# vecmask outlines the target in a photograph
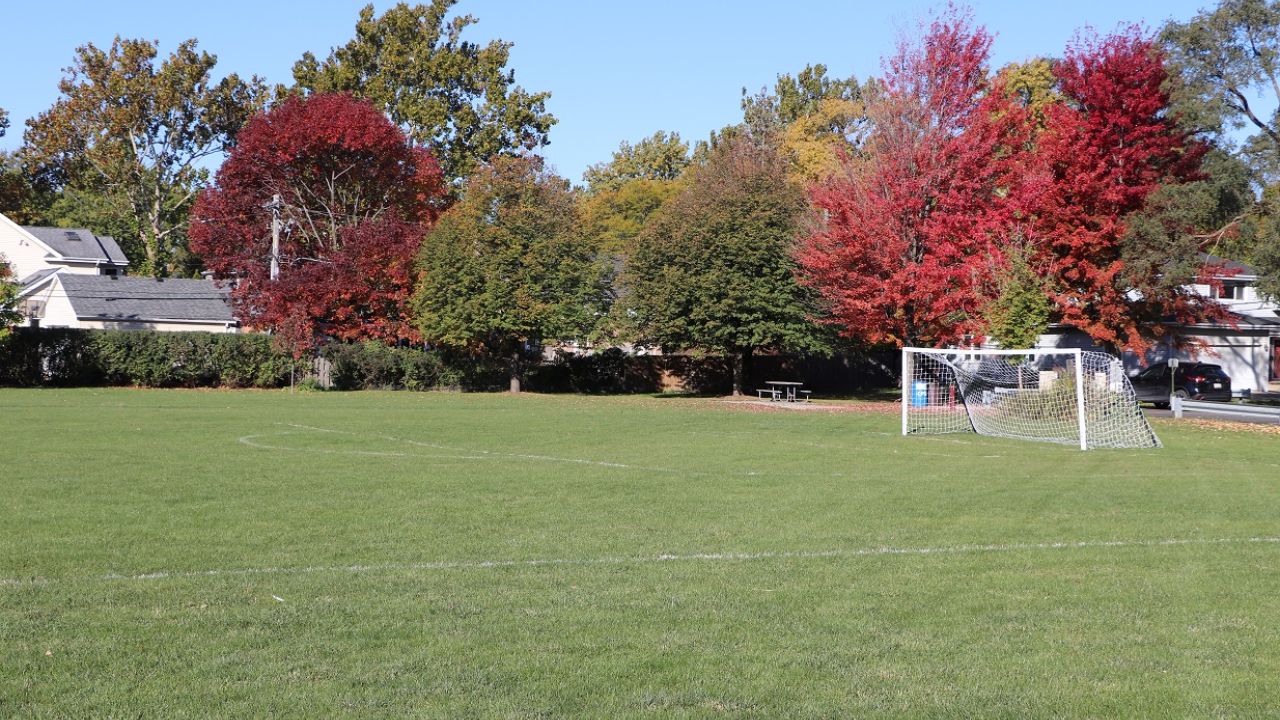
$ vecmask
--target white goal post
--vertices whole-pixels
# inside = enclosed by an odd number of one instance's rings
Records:
[[[1082,448],[1150,448],[1162,445],[1142,413],[1121,361],[1105,353],[1070,349],[935,349],[907,347],[902,349],[902,435],[962,432],[1073,445]]]

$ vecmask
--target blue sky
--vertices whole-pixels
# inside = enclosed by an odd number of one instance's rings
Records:
[[[771,84],[778,73],[799,71],[807,63],[826,63],[834,76],[879,74],[881,57],[891,51],[899,34],[912,31],[938,2],[874,2],[651,0],[646,2],[462,0],[457,9],[479,18],[467,36],[478,43],[496,37],[515,43],[511,62],[519,85],[553,93],[548,107],[559,119],[544,154],[561,173],[577,182],[588,165],[607,159],[622,140],[634,141],[660,130],[675,130],[690,142],[740,118],[739,103],[743,86],[754,91]],[[321,56],[350,38],[361,2],[244,2],[45,2],[12,2],[0,13],[8,30],[0,47],[0,106],[9,110],[14,126],[0,142],[2,150],[19,146],[23,122],[55,101],[58,81],[76,46],[90,41],[107,46],[115,34],[159,40],[165,53],[183,38],[197,37],[201,47],[219,56],[219,71],[257,74],[272,82],[290,82],[292,63],[307,49]],[[1033,3],[987,0],[970,3],[977,20],[995,34],[994,65],[1044,54],[1057,55],[1079,27],[1089,25],[1105,32],[1121,22],[1140,22],[1154,29],[1171,17],[1185,21],[1207,0],[1088,0]]]

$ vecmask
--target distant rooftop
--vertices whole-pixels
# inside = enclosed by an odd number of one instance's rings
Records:
[[[228,299],[229,293],[209,280],[185,279],[159,279],[139,277],[118,277],[61,273],[59,278],[77,316],[83,319],[94,319],[143,322],[165,320],[231,322],[235,321]]]
[[[121,266],[127,266],[129,261],[115,240],[109,236],[96,235],[88,229],[80,228],[66,228],[31,226],[23,226],[24,230],[64,257],[99,261]]]
[[[1240,275],[1258,277],[1258,270],[1250,265],[1240,262],[1205,253],[1200,253],[1199,255],[1202,262],[1209,263],[1223,267],[1228,270],[1233,271],[1236,275]]]

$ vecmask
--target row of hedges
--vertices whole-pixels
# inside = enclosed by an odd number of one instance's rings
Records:
[[[296,360],[276,348],[270,336],[255,334],[228,334],[50,329],[19,329],[0,345],[0,386],[104,386],[276,388],[310,376],[312,383],[341,390],[380,389],[426,390],[436,388],[479,390],[505,390],[508,382],[503,366],[480,359],[379,343],[335,344],[323,348],[319,359]],[[592,355],[568,357],[529,368],[524,385],[532,391],[591,393],[653,393],[672,390],[702,393],[726,393],[730,385],[730,368],[723,358],[678,356],[630,356],[612,348]],[[757,357],[752,375],[758,378],[801,378],[818,393],[836,393],[893,383],[892,358],[870,355],[831,358]]]
[[[5,342],[0,344],[0,385],[35,386],[130,385],[156,387],[204,387],[269,388],[289,385],[291,372],[301,373],[309,363],[296,361],[274,348],[270,336],[250,334],[172,333],[128,331],[93,331],[58,329],[18,330]]]

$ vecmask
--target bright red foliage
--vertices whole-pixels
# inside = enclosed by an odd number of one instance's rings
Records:
[[[406,305],[414,289],[414,257],[421,240],[445,203],[446,191],[438,165],[427,151],[413,147],[401,131],[373,106],[343,93],[290,99],[250,121],[237,137],[237,144],[218,173],[215,185],[201,194],[192,212],[191,246],[219,278],[236,281],[232,295],[241,320],[251,327],[286,330],[297,337],[395,340],[417,338]],[[270,280],[271,212],[265,205],[277,194],[283,201],[279,278]]]
[[[846,159],[847,173],[812,191],[812,201],[827,217],[822,230],[802,240],[798,253],[804,281],[819,291],[830,310],[830,320],[846,336],[871,342],[906,344],[956,343],[981,332],[980,308],[1000,258],[1000,247],[1014,231],[1030,125],[1024,111],[988,83],[986,64],[992,37],[954,11],[934,24],[916,46],[903,45],[888,65],[887,98],[874,108],[875,130],[865,148],[865,159]]]
[[[1152,40],[1136,27],[1102,39],[1091,38],[1075,42],[1054,69],[1067,102],[1047,108],[1045,130],[1038,143],[1039,169],[1031,182],[1037,192],[1029,207],[1035,218],[1034,234],[1044,275],[1049,279],[1061,323],[1081,329],[1102,345],[1141,352],[1152,344],[1147,334],[1161,331],[1161,320],[1173,319],[1181,323],[1225,318],[1226,313],[1217,303],[1205,302],[1176,283],[1163,282],[1157,263],[1127,264],[1123,247],[1127,216],[1142,210],[1149,196],[1161,186],[1196,181],[1205,147],[1179,128],[1168,113],[1169,97],[1161,87],[1167,78],[1161,53]]]

